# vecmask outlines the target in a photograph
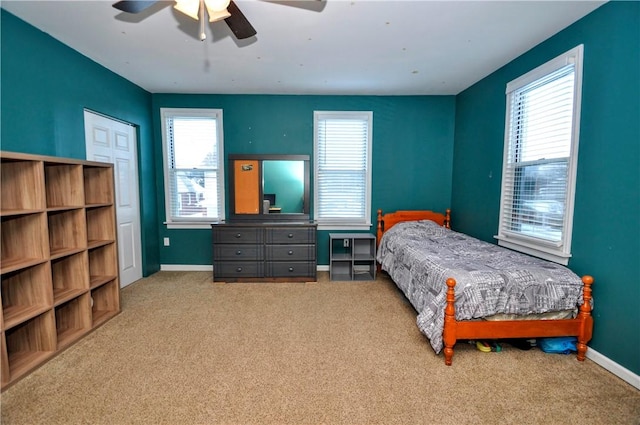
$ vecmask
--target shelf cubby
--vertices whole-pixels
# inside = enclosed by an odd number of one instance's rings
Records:
[[[111,242],[116,239],[115,230],[115,223],[114,206],[106,206],[102,207],[86,208],[87,236],[89,247],[100,245],[104,242]]]
[[[52,258],[56,258],[64,255],[68,255],[86,249],[87,245],[85,210],[81,208],[63,211],[50,211],[48,214],[48,221],[50,252]]]
[[[375,261],[367,260],[359,261],[354,259],[353,268],[353,280],[375,280],[375,271],[376,266]]]
[[[51,264],[54,304],[57,305],[88,291],[89,287],[89,275],[88,256],[86,250],[76,254],[52,260]]]
[[[376,271],[375,248],[375,239],[365,239],[353,238],[353,280],[374,280]]]
[[[355,261],[368,261],[375,260],[375,239],[366,238],[368,239],[353,238],[353,257]]]
[[[89,266],[90,286],[92,289],[98,286],[114,279],[118,275],[117,264],[117,255],[115,242],[95,248],[89,250]]]
[[[45,162],[45,168],[46,202],[48,208],[81,207],[84,205],[84,187],[82,183],[82,165],[78,164],[62,164]]]
[[[51,275],[49,261],[41,264],[9,273],[4,274],[0,283],[1,287],[3,318],[3,328],[6,330],[51,308],[53,304],[53,298],[51,286]]]
[[[38,161],[18,161],[11,159],[2,158],[0,169],[0,203],[2,210],[2,215],[21,213],[27,213],[35,211],[43,211],[46,207],[44,188],[44,174],[42,162]]]
[[[84,183],[85,205],[97,205],[112,204],[114,201],[114,191],[113,168],[108,168],[88,165],[84,167]]]
[[[343,261],[338,260],[334,260],[331,264],[330,275],[330,280],[347,281],[352,279],[353,271],[352,264],[351,260]]]
[[[91,291],[92,319],[93,325],[94,327],[98,326],[117,314],[120,310],[119,289],[118,279],[114,279],[96,288]]]
[[[77,297],[60,305],[55,308],[55,314],[58,349],[62,349],[74,342],[89,331],[92,325],[91,300],[91,295],[87,292]]]
[[[39,213],[11,216],[6,216],[2,217],[1,226],[2,231],[0,232],[1,246],[0,254],[1,260],[1,270],[2,274],[46,261],[49,256],[47,233],[47,228],[46,213]]]
[[[55,322],[53,310],[49,310],[11,329],[5,331],[8,364],[10,379],[12,381],[22,376],[45,361],[55,353],[56,347],[56,337]]]

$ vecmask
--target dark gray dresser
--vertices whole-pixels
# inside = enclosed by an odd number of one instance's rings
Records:
[[[212,230],[214,281],[236,282],[245,281],[317,281],[316,241],[317,225],[311,222],[258,223],[231,222],[212,224]]]

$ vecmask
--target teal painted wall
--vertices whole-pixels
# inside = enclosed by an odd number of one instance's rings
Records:
[[[454,96],[281,96],[259,95],[194,95],[154,94],[152,97],[156,144],[158,199],[164,199],[160,121],[160,108],[222,108],[223,112],[225,154],[301,154],[313,156],[313,110],[360,110],[373,111],[373,159],[372,232],[376,229],[376,210],[380,208],[384,210],[431,208],[443,211],[450,206],[455,100]],[[161,248],[161,264],[211,264],[211,247],[208,230],[169,230],[162,227],[160,237],[171,237],[171,246]],[[328,231],[320,231],[318,235],[318,264],[328,265]],[[193,235],[195,240],[185,246],[173,242],[175,238],[182,239],[184,232]],[[165,221],[164,205],[159,205],[158,221]]]
[[[1,126],[0,141],[2,150],[81,159],[85,159],[84,107],[137,125],[142,226],[143,272],[147,275],[159,269],[159,246],[156,204],[154,150],[152,146],[151,107],[151,94],[108,70],[2,9],[1,14]]]
[[[579,44],[584,44],[584,59],[581,122],[572,252],[569,267],[579,274],[594,275],[594,333],[591,345],[594,349],[635,373],[640,374],[640,229],[640,2],[610,2],[458,95],[456,101],[456,118],[452,192],[453,225],[456,229],[488,241],[497,233],[505,116],[505,89],[506,83]]]

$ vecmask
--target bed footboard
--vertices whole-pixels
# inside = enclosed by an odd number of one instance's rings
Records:
[[[577,347],[577,360],[584,361],[588,344],[592,336],[593,320],[591,313],[591,304],[592,294],[591,287],[594,279],[590,276],[584,276],[582,280],[583,284],[583,302],[575,319],[552,320],[483,321],[455,321],[455,279],[451,278],[447,279],[447,294],[443,335],[445,364],[451,366],[454,352],[454,346],[459,339],[474,339],[528,338],[541,337],[576,336],[578,340]]]

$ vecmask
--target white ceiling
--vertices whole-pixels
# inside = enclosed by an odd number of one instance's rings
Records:
[[[236,3],[257,31],[257,36],[241,41],[236,40],[224,22],[207,23],[207,41],[200,42],[198,23],[173,9],[170,2],[159,3],[137,16],[120,12],[111,6],[114,1],[34,1],[2,0],[3,8],[104,66],[152,93],[399,95],[449,95],[458,93],[600,6],[604,1],[423,1],[326,0],[319,2],[311,0],[299,7],[261,0],[236,0]]]

